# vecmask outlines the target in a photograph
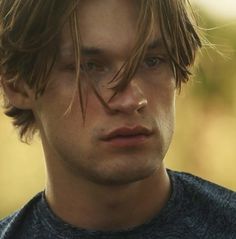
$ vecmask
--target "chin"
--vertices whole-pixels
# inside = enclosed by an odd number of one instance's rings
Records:
[[[78,177],[84,180],[89,181],[95,184],[105,185],[109,186],[118,185],[123,185],[132,183],[144,180],[150,177],[160,168],[162,164],[163,154],[154,150],[151,154],[145,153],[141,155],[137,155],[127,156],[127,154],[114,157],[102,157],[100,158],[96,157],[84,158],[84,160],[67,160],[67,164],[71,172]],[[159,157],[156,156],[159,155]]]
[[[152,176],[158,168],[159,167],[153,166],[154,167],[143,168],[145,167],[139,168],[133,168],[125,169],[119,168],[119,170],[107,170],[96,172],[91,173],[93,174],[87,175],[87,176],[89,180],[97,184],[99,184],[107,186],[120,186],[144,180]]]

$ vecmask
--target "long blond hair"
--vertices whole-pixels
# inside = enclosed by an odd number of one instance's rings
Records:
[[[48,77],[54,65],[57,55],[59,39],[62,27],[68,20],[70,24],[77,67],[77,78],[82,114],[85,114],[85,108],[82,95],[79,78],[80,42],[78,15],[77,6],[80,0],[52,0],[48,1],[40,0],[0,0],[0,75],[2,79],[15,85],[19,79],[24,80],[35,92],[35,96],[39,97],[43,94],[48,83]],[[114,93],[125,88],[134,75],[147,47],[148,40],[155,29],[158,22],[160,29],[163,42],[170,59],[173,72],[175,76],[177,88],[180,88],[182,82],[187,82],[190,74],[189,68],[194,62],[197,50],[201,46],[201,42],[193,16],[190,4],[187,0],[135,0],[139,6],[139,15],[136,42],[130,56],[123,66],[121,79],[114,89]],[[5,102],[4,106],[6,115],[13,118],[13,125],[19,129],[19,134],[22,141],[28,142],[37,130],[35,119],[32,110],[24,110],[14,107],[5,96]],[[96,92],[102,103],[107,106],[101,96]]]

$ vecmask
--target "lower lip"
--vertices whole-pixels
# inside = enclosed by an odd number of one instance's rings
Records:
[[[141,135],[136,135],[138,136],[122,137],[118,137],[105,141],[103,142],[105,142],[111,146],[116,147],[134,147],[142,145],[146,143],[150,137],[151,136]]]

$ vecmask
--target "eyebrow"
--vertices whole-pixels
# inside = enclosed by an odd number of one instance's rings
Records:
[[[81,55],[89,56],[96,55],[100,55],[104,54],[105,50],[101,48],[97,47],[87,47],[83,46],[82,48],[81,46]]]
[[[106,51],[105,49],[97,47],[82,46],[81,49],[81,55],[85,56],[89,56],[104,55]],[[148,43],[147,50],[157,49],[161,49],[165,48],[163,42],[161,38],[157,38],[159,39],[156,39],[149,44]]]
[[[156,39],[150,43],[147,47],[147,50],[158,49],[166,48],[164,46],[163,40],[161,38],[157,38],[159,39]]]

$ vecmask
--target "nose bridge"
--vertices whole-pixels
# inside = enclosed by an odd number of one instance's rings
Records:
[[[112,110],[121,112],[126,113],[132,113],[136,111],[138,111],[143,108],[147,105],[147,99],[145,95],[144,91],[138,81],[132,80],[131,81],[127,86],[121,91],[116,94],[114,98],[110,101],[109,106]]]

